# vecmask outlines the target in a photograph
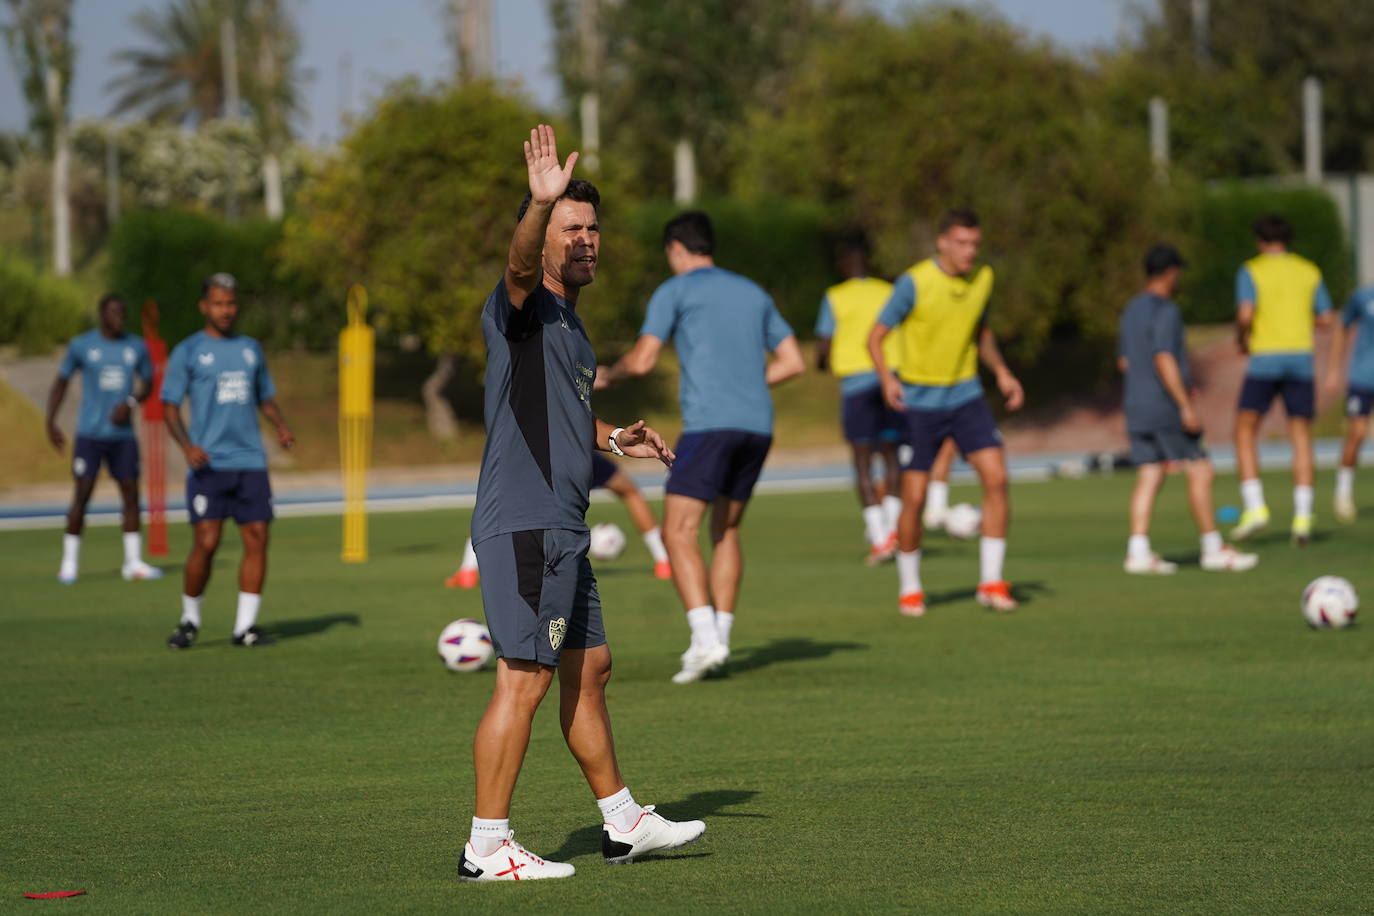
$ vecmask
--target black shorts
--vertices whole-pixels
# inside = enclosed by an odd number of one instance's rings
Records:
[[[191,524],[204,520],[220,520],[231,517],[240,525],[254,522],[271,521],[274,517],[270,483],[267,470],[217,470],[207,467],[189,471],[186,483],[186,502]]]
[[[502,658],[534,661],[556,667],[563,649],[587,649],[606,644],[598,587],[587,556],[589,532],[563,529],[542,529],[499,534],[473,544],[481,572],[480,585],[487,623],[497,654]]]
[[[1130,457],[1132,465],[1140,465],[1166,462],[1204,459],[1208,456],[1202,444],[1201,434],[1189,433],[1180,426],[1141,431],[1129,429]]]
[[[598,452],[593,452],[592,457],[592,475],[590,489],[604,488],[609,480],[619,469],[616,463]]]
[[[924,410],[908,408],[906,414],[908,437],[911,453],[903,469],[926,472],[930,470],[941,447],[947,438],[953,438],[960,453],[966,457],[982,449],[1002,446],[1002,438],[985,399],[980,396],[951,409],[939,410]]]
[[[93,478],[97,476],[101,463],[105,463],[111,477],[117,480],[136,480],[139,476],[139,451],[136,439],[101,439],[77,436],[73,449],[72,472],[75,478]]]
[[[1347,393],[1346,412],[1347,417],[1368,417],[1374,407],[1374,389],[1350,386]]]
[[[1289,377],[1273,378],[1247,376],[1244,380],[1238,409],[1252,410],[1262,414],[1267,412],[1275,397],[1282,397],[1287,415],[1291,417],[1312,418],[1315,412],[1315,388],[1313,380]]]
[[[876,386],[843,397],[841,413],[844,437],[848,442],[861,444],[898,443],[905,439],[905,420],[902,413],[889,407],[883,397],[881,386]]]
[[[772,436],[740,430],[721,429],[685,433],[675,447],[676,458],[666,480],[665,493],[685,496],[706,502],[713,502],[721,497],[739,501],[749,500],[772,443]]]

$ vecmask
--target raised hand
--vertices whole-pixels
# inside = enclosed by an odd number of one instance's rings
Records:
[[[550,125],[540,125],[530,131],[530,139],[524,143],[524,151],[527,164],[530,192],[534,201],[551,204],[563,194],[571,180],[574,166],[579,156],[577,152],[570,153],[565,165],[560,167],[557,153],[555,131]]]
[[[644,420],[640,420],[623,429],[616,440],[621,449],[629,457],[656,458],[670,468],[676,457],[658,432],[646,426]]]

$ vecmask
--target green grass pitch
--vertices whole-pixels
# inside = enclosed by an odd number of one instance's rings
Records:
[[[894,570],[863,568],[858,512],[849,493],[759,495],[746,522],[748,569],[729,676],[684,688],[668,683],[687,635],[671,585],[651,579],[642,544],[598,570],[617,667],[609,692],[623,769],[638,800],[677,818],[705,818],[709,832],[693,848],[614,869],[600,863],[597,809],[558,733],[554,695],[541,711],[512,812],[518,837],[539,854],[576,863],[575,879],[522,885],[459,885],[454,866],[471,817],[470,737],[490,690],[491,672],[452,676],[439,665],[433,643],[445,622],[482,613],[477,594],[446,591],[439,584],[457,561],[468,518],[459,511],[373,517],[371,562],[351,568],[338,562],[339,519],[282,519],[275,527],[263,623],[286,638],[269,650],[228,646],[238,551],[231,529],[206,601],[203,643],[180,655],[162,647],[176,620],[186,526],[174,524],[170,578],[150,584],[118,581],[116,531],[91,529],[80,583],[55,585],[60,532],[0,534],[0,627],[7,661],[0,673],[0,906],[102,913],[527,911],[532,912],[1359,912],[1374,900],[1374,646],[1368,624],[1339,632],[1309,632],[1296,607],[1303,584],[1322,573],[1345,574],[1374,601],[1374,505],[1354,527],[1322,523],[1315,544],[1296,551],[1278,534],[1260,542],[1261,567],[1248,575],[1209,574],[1187,565],[1172,579],[1137,579],[1120,573],[1128,476],[1015,486],[1010,574],[1028,603],[1001,617],[973,604],[977,544],[932,538],[922,573],[934,606],[921,621],[896,614]],[[1161,497],[1154,542],[1166,555],[1196,560],[1179,479]],[[27,904],[21,892],[88,889],[75,901]],[[1277,522],[1286,518],[1286,480],[1268,479]],[[618,504],[596,503],[590,519],[627,523]]]

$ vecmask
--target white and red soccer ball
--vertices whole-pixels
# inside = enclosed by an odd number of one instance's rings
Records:
[[[438,653],[445,666],[451,671],[465,673],[479,670],[487,664],[494,655],[492,640],[486,627],[476,619],[457,619],[445,627],[438,639]]]
[[[1332,629],[1346,627],[1354,621],[1359,605],[1358,596],[1352,584],[1342,577],[1328,575],[1317,578],[1307,586],[1302,595],[1301,608],[1304,618],[1311,627],[1319,629]]]

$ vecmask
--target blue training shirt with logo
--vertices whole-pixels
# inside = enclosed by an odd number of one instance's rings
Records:
[[[650,298],[641,332],[675,344],[680,365],[680,403],[684,433],[715,429],[734,429],[766,435],[772,435],[773,406],[766,378],[767,352],[772,352],[793,332],[766,291],[749,279],[715,266],[700,268],[664,281]]]
[[[110,419],[115,408],[133,394],[135,375],[151,382],[153,371],[147,349],[142,339],[136,335],[124,334],[117,338],[107,338],[97,329],[82,333],[70,341],[59,369],[60,378],[68,379],[79,370],[82,376],[82,398],[78,414],[77,435],[81,437],[112,440],[136,438],[133,422],[121,426],[115,425]]]
[[[211,468],[218,470],[266,470],[267,464],[258,422],[258,406],[275,395],[275,387],[259,343],[248,336],[215,337],[201,331],[184,340],[173,349],[164,378],[160,399],[166,404],[179,404],[189,397],[192,416],[189,431],[191,442],[208,452]]]
[[[1353,387],[1374,392],[1374,286],[1366,286],[1355,291],[1343,307],[1341,318],[1343,326],[1348,330],[1353,326],[1358,326],[1354,345],[1350,356],[1348,384]]]

